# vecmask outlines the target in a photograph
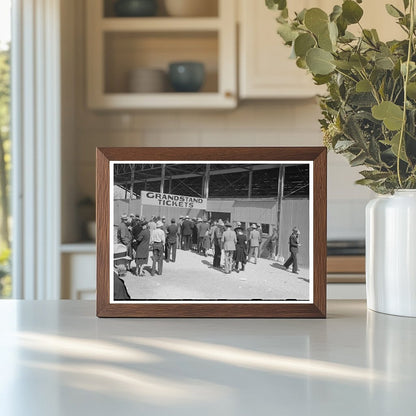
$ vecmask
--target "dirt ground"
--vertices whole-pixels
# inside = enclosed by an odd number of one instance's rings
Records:
[[[212,267],[213,257],[209,256],[205,257],[190,251],[177,250],[176,263],[164,262],[162,275],[151,276],[150,271],[152,260],[152,253],[150,253],[148,265],[145,269],[145,276],[141,277],[136,276],[129,272],[123,278],[131,299],[140,300],[244,300],[309,300],[309,270],[300,268],[299,274],[292,273],[273,260],[258,259],[256,264],[250,263],[246,264],[245,270],[238,273],[234,271],[230,274],[225,274],[223,270],[219,270]]]

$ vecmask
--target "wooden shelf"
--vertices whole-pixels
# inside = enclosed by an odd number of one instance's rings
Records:
[[[218,17],[192,17],[182,18],[161,16],[137,18],[105,17],[103,0],[87,0],[86,5],[87,17],[86,21],[87,39],[87,102],[89,108],[98,110],[153,109],[231,109],[237,107],[236,4],[228,0],[218,0]],[[128,78],[130,71],[139,68],[161,69],[167,72],[170,62],[189,61],[203,62],[206,75],[201,91],[197,93],[179,93],[170,92],[168,87],[166,92],[151,94],[129,93]]]
[[[145,94],[121,93],[119,94],[104,94],[91,104],[95,108],[104,110],[117,108],[120,109],[159,109],[163,108],[192,109],[197,109],[210,108],[214,109],[221,108],[235,108],[235,97],[222,96],[216,93],[167,93]]]
[[[365,274],[365,256],[327,256],[327,273],[332,274]]]
[[[221,25],[221,19],[214,17],[198,18],[183,18],[161,17],[157,17],[153,18],[105,18],[101,20],[101,30],[108,32],[112,31],[121,32],[125,31],[146,32],[192,31],[196,32],[203,31],[216,31],[220,29]]]

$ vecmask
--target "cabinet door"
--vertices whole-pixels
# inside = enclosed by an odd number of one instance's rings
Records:
[[[239,73],[240,98],[304,98],[324,93],[326,89],[314,85],[310,75],[304,70],[298,68],[294,60],[289,58],[292,50],[284,45],[282,40],[277,34],[277,24],[275,19],[277,12],[268,10],[263,0],[238,0],[240,24]],[[364,27],[377,29],[381,39],[385,41],[395,38],[403,38],[403,33],[392,17],[387,14],[384,3],[377,0],[366,0],[361,5],[365,11],[361,22]],[[298,0],[289,4],[289,9],[293,14],[294,10],[299,11],[304,8],[319,7],[329,13],[335,4],[342,4],[342,0]],[[396,5],[399,9],[403,8],[402,0],[393,0],[388,2]],[[358,34],[360,30],[357,24],[349,27],[350,31]]]
[[[241,98],[302,98],[314,96],[323,90],[314,85],[310,74],[296,66],[295,61],[289,58],[292,50],[283,44],[282,40],[277,34],[276,12],[268,10],[264,1],[239,0],[240,30],[240,45],[239,52],[240,76],[239,85]],[[320,7],[330,10],[325,5],[329,0],[322,1],[316,0],[298,0],[295,5],[297,11],[307,7]]]

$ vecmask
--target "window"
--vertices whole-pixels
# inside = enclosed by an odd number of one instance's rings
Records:
[[[11,297],[12,291],[12,287],[10,267],[10,224],[11,220],[10,213],[10,176],[11,158],[10,153],[11,149],[10,132],[10,74],[11,12],[11,4],[10,0],[0,0],[0,298],[7,298]]]

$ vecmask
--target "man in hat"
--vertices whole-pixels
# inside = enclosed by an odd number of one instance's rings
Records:
[[[289,238],[289,248],[290,256],[286,262],[284,263],[284,267],[288,270],[290,265],[293,264],[292,268],[292,272],[296,274],[298,274],[298,270],[297,255],[299,250],[300,242],[300,232],[298,228],[294,227],[292,231],[292,233]]]
[[[219,219],[214,226],[211,233],[211,242],[214,246],[214,250],[213,267],[217,269],[220,269],[221,265],[221,260],[222,240],[222,236],[225,229],[222,219]]]
[[[118,238],[117,239],[118,243],[123,244],[127,249],[127,253],[131,258],[131,252],[132,248],[131,246],[132,236],[128,226],[128,218],[127,214],[123,214],[121,217],[121,222],[118,227],[117,234]]]
[[[237,239],[235,231],[232,230],[232,226],[228,221],[225,225],[226,229],[222,236],[222,240],[223,248],[225,252],[225,273],[230,274],[232,270],[233,266],[233,262],[234,252],[236,249],[236,245]]]
[[[178,231],[177,236],[178,234],[178,242],[177,247],[178,249],[182,249],[182,243],[183,245],[182,236],[182,225],[184,217],[182,216],[183,215],[179,216],[179,219],[177,223]]]
[[[202,221],[202,218],[198,218],[197,229],[198,235],[197,252],[199,253],[202,251],[205,257],[205,250],[203,246],[204,237],[209,229],[209,225],[205,218]]]
[[[257,225],[255,223],[251,225],[252,229],[249,236],[250,244],[250,250],[248,258],[248,260],[246,261],[250,262],[251,257],[254,256],[254,265],[255,263],[256,265],[259,252],[260,243],[261,237],[260,233],[257,229]]]
[[[131,262],[131,257],[128,256],[126,247],[122,244],[116,244],[114,248],[113,269],[113,280],[114,278],[113,294],[114,300],[130,300],[130,297],[128,293],[124,281],[120,278],[126,274],[127,266]]]
[[[167,262],[171,261],[170,260],[175,263],[176,259],[177,239],[178,227],[176,224],[176,221],[173,217],[171,220],[171,224],[167,227],[166,244],[167,249],[166,250],[166,262]],[[171,252],[172,254],[172,259],[171,256]]]
[[[190,219],[188,214],[182,224],[182,234],[183,238],[184,250],[188,251],[190,249],[191,243],[192,233],[194,225],[192,221]]]
[[[153,247],[153,261],[151,275],[154,276],[156,271],[156,264],[158,265],[157,270],[158,268],[158,275],[162,275],[163,267],[164,246],[166,240],[165,233],[162,229],[163,225],[162,221],[158,220],[156,224],[156,229],[151,234],[151,238],[150,243]]]

